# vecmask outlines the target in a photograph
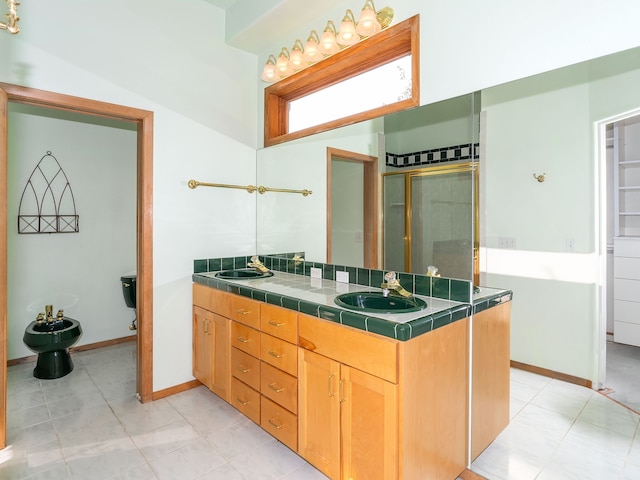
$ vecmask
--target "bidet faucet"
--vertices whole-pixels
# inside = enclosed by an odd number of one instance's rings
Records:
[[[246,265],[249,267],[255,268],[258,271],[264,273],[269,272],[269,269],[260,261],[258,256],[256,255],[255,255],[251,257],[251,262]]]
[[[411,293],[403,288],[399,282],[396,277],[396,272],[390,271],[384,275],[385,282],[381,284],[382,292],[384,297],[388,297],[390,293],[394,293],[404,297],[410,297],[413,295]]]

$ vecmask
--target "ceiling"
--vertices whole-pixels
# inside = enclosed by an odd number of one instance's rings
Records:
[[[324,0],[320,2],[313,2],[298,0],[202,0],[225,11],[225,38],[227,44],[258,55],[263,54],[266,46],[271,49],[280,48],[283,38],[292,43],[295,38],[290,38],[296,33],[292,33],[292,26],[314,25],[321,18],[320,25],[313,27],[318,29],[323,27],[327,20],[331,18],[330,13],[335,7],[344,4],[344,0]],[[357,0],[356,4],[360,4],[361,0]]]

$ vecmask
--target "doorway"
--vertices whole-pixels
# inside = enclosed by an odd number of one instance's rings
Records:
[[[372,269],[378,268],[378,193],[377,157],[327,147],[327,263],[335,263],[357,267]]]
[[[144,403],[152,400],[152,346],[153,342],[152,281],[152,185],[153,147],[153,112],[9,84],[0,83],[0,157],[0,364],[0,450],[6,446],[7,330],[7,221],[8,103],[11,102],[96,116],[131,122],[137,124],[137,230],[136,234],[137,292],[137,316],[138,320],[136,389],[139,400]]]
[[[599,358],[597,387],[605,394],[616,401],[640,413],[640,381],[635,373],[640,369],[640,302],[636,293],[640,287],[640,109],[602,120],[596,124],[598,143],[599,205],[598,209],[599,221],[598,249],[600,260],[601,281],[599,317]]]

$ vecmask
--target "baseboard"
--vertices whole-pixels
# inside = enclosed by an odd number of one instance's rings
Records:
[[[203,384],[197,380],[193,380],[191,381],[161,390],[152,393],[152,400],[155,401],[165,397],[169,396],[189,390],[198,387]]]
[[[511,360],[511,367],[559,380],[585,387],[592,389],[593,387],[592,381],[582,378],[535,366],[526,364]]]
[[[137,340],[137,335],[131,335],[129,336],[83,345],[76,347],[71,347],[69,350],[70,353],[85,351],[114,345]],[[37,355],[32,355],[30,356],[13,359],[7,361],[7,367],[37,361]]]

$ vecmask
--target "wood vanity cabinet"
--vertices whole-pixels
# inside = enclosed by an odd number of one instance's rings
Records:
[[[463,319],[406,341],[400,341],[194,283],[194,376],[280,441],[296,452],[333,480],[411,480],[415,479],[452,480],[466,468],[468,452],[469,320]],[[477,333],[489,328],[485,336],[491,336],[491,326],[485,327],[481,313]],[[491,415],[491,406],[487,402],[478,415]],[[501,420],[486,431],[493,432],[501,425]],[[220,344],[225,336],[227,350]]]
[[[230,388],[230,336],[229,299],[225,293],[197,284],[193,284],[193,375],[204,385],[223,399],[229,402]]]
[[[467,405],[468,367],[468,320],[461,320],[406,342],[401,342],[306,315],[299,314],[299,454],[332,479],[411,479],[450,480],[457,477],[466,467],[468,424]]]

